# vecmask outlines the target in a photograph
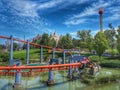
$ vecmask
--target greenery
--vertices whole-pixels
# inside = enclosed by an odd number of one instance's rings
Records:
[[[7,52],[1,52],[0,50],[0,62],[8,62],[9,60],[9,53]]]
[[[99,32],[95,35],[94,39],[95,43],[94,41],[94,47],[99,57],[101,58],[102,55],[108,47],[108,42],[103,32]]]
[[[91,34],[91,30],[82,30],[77,32],[77,36],[79,37],[80,41],[79,40],[80,44],[80,47],[83,48],[88,48],[90,52],[93,48],[93,39]]]
[[[68,32],[66,35],[61,37],[58,43],[58,47],[62,48],[69,49],[73,47],[72,38],[70,34]]]
[[[86,70],[88,69],[84,69],[84,70],[81,75],[80,79],[83,83],[87,84],[91,84],[89,85],[94,84],[102,84],[112,82],[116,82],[119,78],[120,80],[120,73],[119,69],[112,69],[108,68],[110,69],[106,68],[101,68],[99,73],[93,74],[95,75],[91,75],[85,72],[88,72]]]
[[[117,49],[120,55],[120,27],[119,25],[117,32],[118,32],[117,39]]]
[[[120,68],[120,59],[119,61],[118,57],[103,57],[102,55],[101,59],[102,59],[101,63],[99,63],[99,56],[95,55],[92,55],[88,57],[90,58],[88,59],[93,60],[91,61],[101,64],[99,65],[103,67],[116,68]]]

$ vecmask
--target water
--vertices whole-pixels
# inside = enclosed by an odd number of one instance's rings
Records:
[[[45,73],[42,75],[41,75],[34,77],[22,77],[22,87],[24,87],[20,90],[120,90],[120,83],[111,83],[99,85],[95,86],[97,85],[88,85],[81,83],[82,82],[78,79],[70,81],[67,77],[67,73],[69,72],[65,71],[61,71],[63,72],[59,71],[61,72],[56,71],[54,74],[55,81],[55,85],[51,86],[47,86],[46,81],[48,80],[48,76],[47,73]],[[17,89],[13,89],[13,86],[15,78],[13,77],[7,76],[4,76],[0,77],[0,90],[19,90]]]

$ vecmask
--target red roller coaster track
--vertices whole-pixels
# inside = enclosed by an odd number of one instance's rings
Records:
[[[49,49],[53,50],[53,47],[48,46],[39,44],[34,43],[30,42],[28,43],[31,45],[33,45],[38,47],[43,46],[41,47]],[[17,41],[23,43],[27,43],[27,41],[18,39],[19,38],[13,38],[14,41]],[[55,48],[57,52],[58,51],[63,52],[64,50],[65,49]],[[6,39],[10,39],[10,37],[4,36],[0,36],[0,38]],[[68,54],[71,54],[71,52],[68,52]]]

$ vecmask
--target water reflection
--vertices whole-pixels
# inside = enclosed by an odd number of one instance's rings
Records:
[[[59,71],[61,72],[56,71],[54,75],[55,81],[55,85],[51,86],[47,86],[46,81],[47,83],[48,78],[48,74],[46,73],[45,73],[42,75],[35,77],[22,77],[22,84],[23,88],[20,90],[64,90],[62,89],[67,90],[120,90],[120,83],[112,83],[101,85],[95,86],[97,85],[87,86],[85,84],[81,83],[79,79],[74,80],[70,80],[67,78],[68,72],[66,71]],[[0,90],[19,90],[17,89],[13,89],[13,86],[15,78],[13,77],[6,76],[2,76],[1,78],[0,76]]]

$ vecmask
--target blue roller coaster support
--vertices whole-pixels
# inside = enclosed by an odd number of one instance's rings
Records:
[[[41,46],[40,49],[40,63],[42,63],[43,57],[43,46]]]
[[[65,64],[65,59],[66,55],[65,54],[66,52],[64,50],[63,55],[63,64]]]
[[[53,48],[52,55],[52,59],[55,59],[55,48]]]
[[[16,70],[15,81],[14,88],[17,88],[22,87],[21,80],[21,71],[20,70]],[[14,60],[14,64],[16,64],[16,66],[21,66],[22,62],[21,64],[21,61],[20,62],[19,60],[15,62]]]
[[[25,63],[29,64],[29,48],[30,50],[29,40],[27,40],[27,44],[26,53],[26,60],[27,62]]]
[[[54,83],[54,71],[51,69],[53,68],[49,69],[49,73],[48,80],[47,84],[49,85],[53,85]],[[54,59],[50,59],[50,65],[54,64]]]
[[[10,66],[13,66],[13,36],[11,34],[10,39],[10,58],[9,62]]]
[[[68,78],[70,79],[74,78],[73,77],[72,67],[70,65],[68,73]],[[69,57],[69,63],[72,63],[72,57]]]
[[[74,71],[78,73],[79,71],[77,66],[76,65]],[[77,63],[77,60],[75,60],[75,63]]]

